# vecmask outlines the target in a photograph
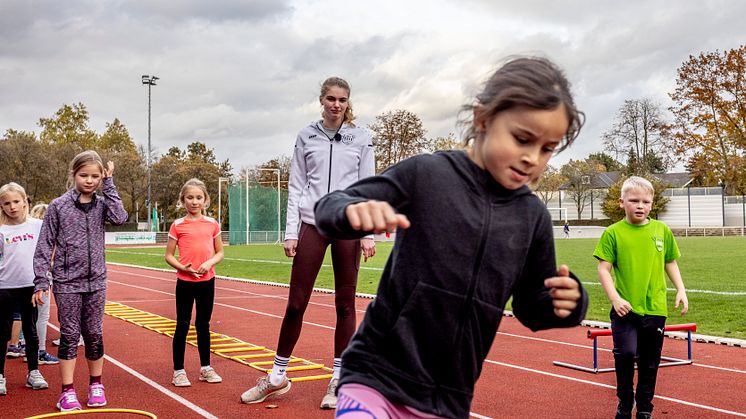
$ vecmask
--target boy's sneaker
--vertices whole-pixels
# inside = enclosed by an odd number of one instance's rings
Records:
[[[186,373],[183,371],[178,371],[180,372],[175,372],[173,378],[172,382],[174,386],[179,387],[187,387],[191,386],[191,384],[187,377]]]
[[[89,386],[88,394],[87,407],[101,407],[106,406],[107,402],[105,395],[105,389],[103,384],[99,383],[94,383]]]
[[[622,401],[619,401],[616,412],[615,419],[632,419],[632,411],[634,406],[634,402],[630,403],[626,403]]]
[[[332,379],[329,383],[327,391],[322,400],[320,407],[322,409],[335,409],[337,401],[336,391],[338,383],[338,379]]]
[[[636,419],[652,419],[652,412],[642,412],[638,411],[636,414]]]
[[[0,374],[0,395],[6,395],[7,393],[6,383],[6,379],[3,374]]]
[[[20,343],[16,345],[12,345],[8,346],[6,357],[9,358],[17,358],[21,357],[25,355],[25,351],[22,345]]]
[[[56,357],[50,354],[47,351],[43,350],[39,352],[39,362],[37,362],[41,365],[48,365],[59,364],[59,359]]]
[[[76,410],[82,410],[82,407],[77,398],[76,393],[74,389],[68,389],[60,394],[59,400],[56,406],[62,412],[66,412]]]
[[[265,376],[258,379],[256,386],[248,390],[241,395],[241,399],[242,403],[250,404],[262,402],[271,395],[280,395],[289,391],[292,383],[285,377],[283,377],[283,382],[276,386],[272,385],[269,380],[269,376]]]
[[[46,389],[48,388],[48,384],[38,369],[37,370],[33,370],[28,373],[27,377],[26,386],[35,390]]]
[[[218,383],[222,382],[222,378],[216,373],[212,367],[207,367],[209,368],[200,371],[199,381],[205,381],[209,383]]]

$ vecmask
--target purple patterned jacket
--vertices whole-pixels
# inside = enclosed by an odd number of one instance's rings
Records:
[[[106,220],[118,226],[126,222],[128,215],[111,177],[104,177],[101,190],[104,197],[94,195],[89,211],[84,211],[79,202],[80,193],[73,188],[51,202],[45,215],[40,235],[33,259],[35,277],[34,282],[36,291],[49,289],[49,273],[54,249],[54,261],[51,273],[55,293],[76,293],[102,290],[106,288],[105,244],[104,225]]]

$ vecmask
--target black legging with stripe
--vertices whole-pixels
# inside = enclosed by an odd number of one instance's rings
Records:
[[[289,358],[300,335],[303,319],[317,276],[322,264],[327,247],[331,244],[331,250],[335,287],[336,326],[334,340],[334,357],[338,358],[347,346],[355,330],[356,317],[355,306],[355,294],[361,254],[360,240],[333,240],[323,237],[313,225],[302,223],[299,234],[299,240],[293,262],[288,302],[280,333],[277,355]]]
[[[177,280],[175,295],[176,301],[176,327],[173,342],[173,358],[174,370],[184,369],[184,360],[186,341],[192,315],[192,308],[194,304],[196,310],[195,327],[197,334],[198,349],[201,366],[210,366],[210,321],[213,309],[215,286],[215,277],[207,281],[191,282],[193,281]]]

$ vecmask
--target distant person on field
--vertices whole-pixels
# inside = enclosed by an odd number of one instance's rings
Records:
[[[565,220],[564,227],[563,226],[564,237],[565,239],[569,239],[570,237],[570,228],[569,224],[567,220]]]
[[[210,322],[214,304],[215,284],[215,265],[222,261],[224,254],[220,227],[216,219],[204,215],[210,203],[206,185],[200,179],[190,179],[183,186],[179,194],[178,206],[186,209],[186,216],[175,220],[170,227],[165,257],[167,263],[176,269],[177,280],[175,293],[176,307],[176,327],[173,340],[173,386],[186,387],[191,385],[184,368],[184,360],[186,341],[192,316],[192,306],[196,309],[195,325],[200,363],[199,381],[211,383],[219,383],[223,381],[210,364]],[[177,260],[175,253],[177,246],[179,255]]]
[[[107,404],[102,377],[104,361],[103,320],[106,299],[107,277],[105,258],[105,222],[120,225],[127,221],[127,214],[113,181],[114,163],[108,160],[106,167],[96,151],[89,150],[76,155],[70,163],[68,191],[50,203],[44,219],[40,238],[34,255],[35,289],[33,300],[36,305],[43,305],[48,299],[52,279],[61,337],[58,352],[62,387],[57,406],[63,412],[82,409],[74,385],[78,343],[82,332],[85,344],[85,353],[89,374],[87,407],[101,407]],[[95,193],[100,189],[101,195]]]
[[[316,206],[317,226],[323,235],[338,239],[353,239],[369,234],[397,230],[394,247],[383,271],[377,294],[343,356],[336,414],[338,418],[468,418],[474,393],[474,388],[501,321],[505,305],[512,296],[512,309],[517,318],[532,330],[577,326],[583,318],[588,304],[587,294],[565,265],[557,267],[552,220],[546,207],[527,185],[540,176],[551,157],[571,144],[579,132],[584,116],[575,106],[566,77],[551,61],[536,57],[512,59],[495,71],[475,100],[464,106],[467,150],[453,150],[419,155],[397,163],[378,176],[363,179],[348,188],[325,196]]]
[[[371,136],[368,131],[355,125],[350,98],[350,85],[343,78],[331,77],[323,81],[318,99],[322,109],[322,119],[312,122],[298,133],[291,165],[287,209],[287,218],[284,248],[286,256],[293,258],[288,300],[278,339],[276,356],[269,377],[261,377],[255,386],[242,394],[242,403],[259,403],[271,395],[278,396],[290,390],[291,383],[286,375],[286,369],[293,350],[300,336],[304,314],[327,249],[331,246],[331,256],[334,275],[336,322],[334,337],[332,378],[320,403],[321,409],[334,409],[336,405],[336,389],[339,376],[341,356],[356,328],[355,295],[362,251],[365,260],[375,255],[376,250],[373,236],[348,240],[335,240],[322,236],[317,229],[314,214],[314,206],[321,197],[329,192],[344,188],[375,173],[374,150]]]
[[[601,284],[612,305],[610,316],[613,341],[618,404],[616,414],[617,419],[631,418],[631,414],[636,401],[637,419],[652,418],[654,392],[663,343],[666,318],[668,314],[666,295],[666,274],[676,288],[675,307],[681,306],[681,316],[688,312],[688,300],[676,259],[681,256],[671,230],[663,223],[648,217],[653,204],[654,188],[648,180],[633,175],[623,183],[619,203],[625,214],[625,218],[607,228],[603,233],[592,255],[598,259],[598,273]],[[636,361],[638,372],[638,380],[636,392],[633,384]]]

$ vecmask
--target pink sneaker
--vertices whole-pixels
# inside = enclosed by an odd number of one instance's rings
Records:
[[[107,402],[105,395],[103,383],[96,383],[89,386],[87,406],[90,407],[101,407],[106,406]]]
[[[82,410],[82,407],[77,398],[76,393],[74,389],[68,389],[60,394],[59,400],[56,406],[61,412],[65,412],[77,410]]]

